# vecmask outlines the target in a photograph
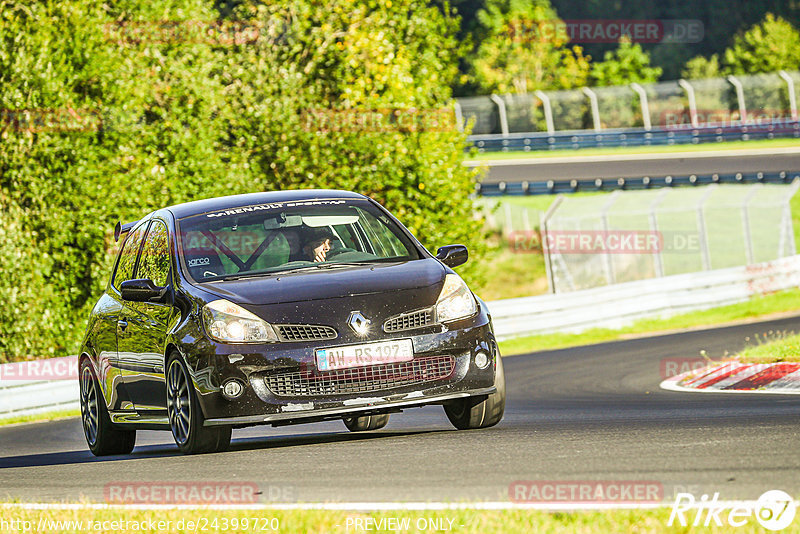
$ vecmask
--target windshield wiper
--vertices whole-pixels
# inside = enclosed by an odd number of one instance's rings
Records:
[[[213,280],[209,280],[213,282],[220,281],[240,280],[239,279],[258,277],[263,276],[271,273],[243,273],[239,274],[233,274],[224,276],[220,278]]]
[[[273,274],[283,274],[296,272],[315,269],[321,270],[326,269],[331,269],[339,267],[357,266],[361,266],[369,264],[369,262],[321,262],[313,264],[280,271],[274,271]]]
[[[371,261],[353,262],[337,262],[325,262],[317,264],[316,266],[321,269],[334,267],[337,266],[360,266],[367,265],[375,263]]]
[[[364,262],[332,262],[316,263],[308,265],[300,266],[284,270],[262,272],[242,273],[236,273],[224,276],[218,279],[208,281],[226,281],[247,278],[274,275],[281,275],[311,270],[315,270],[330,269],[338,267],[359,266],[369,265],[376,262],[366,261]]]

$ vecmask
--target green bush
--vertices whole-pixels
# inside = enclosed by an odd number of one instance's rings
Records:
[[[479,256],[484,248],[480,222],[471,218],[475,173],[463,166],[465,135],[454,128],[449,86],[456,74],[457,25],[447,4],[436,8],[408,0],[362,2],[339,0],[323,4],[310,1],[244,2],[222,15],[210,0],[131,0],[102,3],[86,0],[32,3],[0,0],[0,260],[5,264],[0,293],[11,296],[0,312],[0,362],[77,352],[90,308],[106,284],[115,245],[110,233],[117,220],[134,220],[159,207],[194,199],[246,192],[298,188],[348,188],[371,196],[391,209],[432,250],[445,243],[464,242]],[[474,260],[462,272],[470,282],[480,276]],[[368,122],[350,120],[368,113],[376,117]]]
[[[643,50],[639,43],[633,43],[629,37],[622,37],[616,50],[606,52],[602,62],[594,62],[591,67],[590,81],[596,86],[614,86],[630,84],[634,82],[643,83],[654,83],[659,79],[663,71],[660,67],[652,67],[649,54]]]
[[[775,72],[782,69],[795,70],[800,62],[800,32],[786,20],[768,13],[760,23],[754,25],[742,34],[736,36],[733,43],[724,53],[725,72],[736,75]]]

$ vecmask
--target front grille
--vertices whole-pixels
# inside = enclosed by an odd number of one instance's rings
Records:
[[[280,339],[285,342],[311,341],[335,339],[338,335],[335,329],[331,327],[319,325],[276,325]]]
[[[384,324],[384,331],[388,333],[409,330],[426,326],[432,324],[433,320],[433,315],[432,308],[425,309],[398,315],[387,320]]]
[[[315,371],[285,372],[266,376],[267,387],[277,396],[300,397],[370,392],[385,390],[429,382],[446,378],[452,374],[455,364],[455,357],[451,355],[419,357],[411,361],[363,367],[335,370],[322,373]]]

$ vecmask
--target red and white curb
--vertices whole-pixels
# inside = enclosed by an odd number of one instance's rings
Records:
[[[660,388],[675,391],[733,393],[800,394],[800,363],[794,362],[785,362],[766,364],[743,363],[736,361],[725,361],[711,364],[703,368],[686,372],[669,378],[660,383]]]

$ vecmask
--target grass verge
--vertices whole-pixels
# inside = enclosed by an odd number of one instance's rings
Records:
[[[558,333],[521,337],[500,342],[500,352],[505,356],[547,350],[571,347],[624,339],[645,334],[652,335],[685,329],[710,326],[721,326],[727,323],[759,318],[765,318],[772,314],[800,310],[800,289],[792,289],[754,298],[745,302],[705,310],[686,313],[667,318],[642,319],[622,328],[616,329],[592,329],[579,333]],[[794,341],[794,346],[798,346],[800,341]]]
[[[72,409],[70,410],[60,410],[30,415],[15,416],[10,418],[0,419],[0,426],[5,426],[14,424],[49,421],[60,419],[76,417],[80,416],[80,409]]]
[[[657,509],[565,512],[549,512],[529,510],[511,510],[493,511],[471,510],[358,512],[314,510],[304,511],[268,510],[249,511],[243,510],[134,510],[115,508],[96,510],[81,508],[70,510],[27,510],[13,506],[3,510],[2,521],[17,522],[27,531],[63,532],[114,531],[126,533],[157,532],[296,532],[323,533],[376,531],[407,532],[499,533],[516,532],[554,533],[558,532],[583,533],[610,532],[688,532],[691,527],[667,526],[672,508],[665,506]],[[767,532],[751,514],[743,526],[735,528],[736,533]],[[723,526],[702,527],[702,531],[712,533],[731,532],[732,527],[726,524],[727,511],[720,514]],[[796,521],[782,532],[800,532],[800,522]],[[685,513],[687,524],[695,519],[693,513]]]
[[[548,287],[544,259],[541,253],[524,254],[513,252],[506,243],[502,243],[492,252],[490,258],[483,264],[487,266],[485,280],[482,284],[475,287],[475,292],[484,300],[488,301],[525,296],[539,295],[548,292]]]
[[[617,147],[585,149],[567,149],[548,151],[536,151],[482,152],[474,156],[474,161],[481,161],[526,158],[570,157],[581,156],[625,155],[632,154],[665,154],[685,152],[711,152],[731,150],[754,149],[784,148],[800,146],[800,142],[796,139],[775,139],[771,140],[739,141],[716,143],[685,144],[656,146]]]
[[[800,335],[793,332],[774,332],[770,331],[763,334],[757,334],[754,338],[755,343],[747,347],[743,351],[736,355],[736,359],[742,362],[753,363],[800,362]]]

